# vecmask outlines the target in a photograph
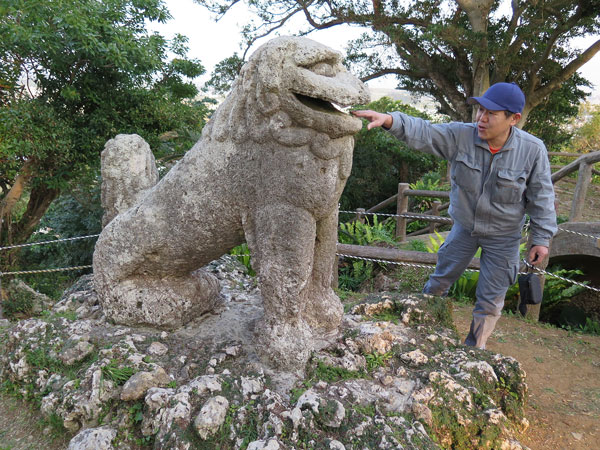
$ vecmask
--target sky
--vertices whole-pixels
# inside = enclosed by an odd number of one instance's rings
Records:
[[[202,84],[207,81],[216,64],[220,61],[236,52],[241,55],[239,44],[240,40],[240,30],[249,18],[249,14],[244,5],[239,3],[223,18],[219,22],[215,22],[215,17],[204,8],[191,0],[164,0],[173,18],[167,24],[151,24],[151,29],[160,32],[163,36],[170,38],[179,33],[189,38],[189,57],[199,59],[206,69],[206,74],[198,80]],[[309,37],[343,53],[348,41],[359,36],[361,32],[361,27],[337,27],[312,33]],[[596,86],[592,89],[594,103],[600,103],[600,52],[578,71]],[[369,87],[396,88],[396,83],[392,76],[368,82]],[[585,48],[593,43],[599,36],[577,39],[575,46]],[[265,43],[268,38],[258,43]]]

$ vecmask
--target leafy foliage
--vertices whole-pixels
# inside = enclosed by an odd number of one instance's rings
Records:
[[[357,245],[373,245],[374,243],[381,242],[391,245],[395,245],[394,234],[395,223],[389,220],[380,222],[377,215],[373,215],[370,224],[368,217],[365,223],[355,221],[340,223],[338,233],[338,240],[340,243]],[[354,291],[356,291],[364,282],[372,277],[375,266],[374,262],[359,260],[351,260],[343,262],[339,270],[338,282],[340,289]]]
[[[356,135],[352,171],[341,197],[340,201],[341,209],[368,208],[396,194],[399,182],[415,182],[426,172],[436,168],[440,160],[433,156],[412,150],[408,146],[380,128],[368,131],[364,128]],[[428,120],[428,115],[410,106],[386,97],[363,106],[358,106],[357,109],[369,109],[381,112],[399,111]]]
[[[238,260],[245,266],[250,276],[256,276],[256,273],[251,264],[251,257],[249,249],[247,243],[244,243],[234,248],[230,252],[230,254],[236,256]]]
[[[368,261],[356,260],[352,260],[343,263],[339,269],[338,285],[340,289],[351,291],[357,291],[364,282],[372,278],[374,267],[374,263]]]
[[[126,366],[120,367],[117,361],[113,360],[110,363],[102,367],[101,372],[104,377],[113,381],[117,385],[123,385],[136,372],[133,368]]]
[[[371,245],[377,242],[383,242],[391,245],[395,245],[394,235],[395,225],[394,221],[389,219],[380,222],[376,214],[369,219],[367,216],[364,223],[356,220],[339,224],[338,239],[339,243],[358,245]]]
[[[50,2],[23,0],[0,0],[0,215],[3,219],[0,234],[0,243],[23,242],[31,235],[52,201],[64,190],[75,185],[76,180],[94,178],[103,144],[117,133],[137,133],[147,140],[153,149],[162,149],[160,137],[167,131],[200,130],[209,111],[205,103],[193,101],[198,91],[192,80],[205,71],[199,61],[186,58],[186,38],[180,35],[169,41],[158,34],[149,34],[146,30],[147,21],[163,22],[171,18],[162,0],[69,0]],[[168,51],[176,56],[167,61]]]
[[[529,114],[527,122],[523,128],[526,131],[542,139],[547,147],[548,151],[561,151],[571,141],[573,134],[569,125],[573,118],[578,116],[580,102],[588,95],[580,88],[584,86],[590,87],[590,83],[576,73],[571,78],[561,85],[558,89],[554,91],[535,109]]]
[[[543,299],[543,308],[545,309],[550,308],[555,305],[567,301],[572,297],[582,292],[585,288],[551,276],[547,276],[544,286]],[[574,279],[575,276],[583,275],[582,271],[578,269],[564,269],[559,266],[554,266],[549,272],[567,279]]]
[[[571,49],[570,42],[577,36],[597,34],[600,29],[600,4],[597,0],[587,1],[558,0],[554,1],[511,2],[511,8],[504,7],[508,3],[495,0],[444,2],[408,0],[402,2],[362,1],[343,0],[334,2],[287,0],[247,0],[247,4],[260,20],[249,20],[244,29],[244,43],[248,49],[257,40],[286,26],[291,27],[297,15],[305,19],[301,33],[343,25],[351,25],[365,28],[363,35],[351,43],[347,51],[347,63],[366,80],[389,75],[397,77],[399,88],[432,96],[438,101],[442,112],[455,120],[470,121],[473,108],[465,102],[468,97],[480,95],[489,85],[499,81],[516,81],[528,95],[524,116],[538,106],[552,111],[551,106],[540,106],[551,93],[561,88],[565,82],[579,83],[581,79],[573,78],[573,73],[600,50],[596,42],[583,52]],[[239,0],[195,0],[220,16],[226,14]]]

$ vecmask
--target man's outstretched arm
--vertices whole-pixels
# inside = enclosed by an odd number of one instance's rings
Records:
[[[354,116],[367,119],[369,122],[366,129],[370,130],[376,127],[382,127],[387,129],[391,128],[393,123],[393,119],[391,115],[377,112],[370,110],[356,110],[351,112]]]

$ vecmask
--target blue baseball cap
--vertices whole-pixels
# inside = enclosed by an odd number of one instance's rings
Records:
[[[468,104],[479,104],[488,110],[495,111],[501,111],[505,110],[514,113],[521,113],[525,104],[525,96],[517,84],[513,82],[512,83],[500,82],[489,87],[485,93],[479,97],[470,97],[467,101]]]

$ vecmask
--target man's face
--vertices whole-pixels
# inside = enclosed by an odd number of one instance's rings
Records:
[[[522,114],[516,113],[507,117],[504,111],[496,111],[488,110],[482,106],[480,104],[476,116],[476,120],[479,137],[488,142],[489,145],[496,148],[503,146],[510,134],[510,128],[518,123]]]

